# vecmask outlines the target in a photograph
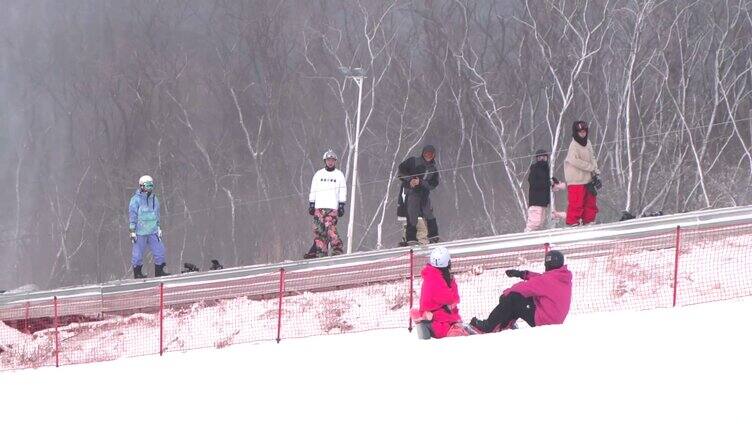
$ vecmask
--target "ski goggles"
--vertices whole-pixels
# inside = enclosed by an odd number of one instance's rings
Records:
[[[142,186],[145,190],[152,191],[154,187],[154,183],[150,181],[148,181],[143,184],[142,185]]]

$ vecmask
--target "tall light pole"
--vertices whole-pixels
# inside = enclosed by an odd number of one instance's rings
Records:
[[[344,74],[346,78],[352,78],[358,86],[358,100],[355,136],[354,157],[352,179],[351,183],[350,204],[350,210],[348,228],[347,254],[352,253],[354,223],[355,221],[355,193],[357,184],[358,156],[361,116],[362,90],[363,82],[365,75],[365,71],[361,68],[339,67],[340,71]]]

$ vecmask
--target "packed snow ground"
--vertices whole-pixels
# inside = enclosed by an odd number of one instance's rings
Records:
[[[240,344],[221,349],[213,348],[82,365],[3,372],[0,376],[1,415],[6,422],[212,422],[286,422],[389,423],[394,422],[497,423],[575,422],[579,423],[690,422],[752,422],[749,400],[752,366],[749,330],[752,326],[752,296],[729,301],[639,312],[614,312],[571,316],[564,325],[522,329],[489,335],[421,341],[403,329],[286,340],[281,343]]]

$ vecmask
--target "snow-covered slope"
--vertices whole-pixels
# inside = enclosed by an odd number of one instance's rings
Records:
[[[489,335],[439,340],[421,341],[404,329],[305,338],[272,343],[234,345],[224,349],[209,349],[83,365],[0,373],[1,416],[31,422],[236,422],[422,422],[468,423],[609,422],[752,422],[752,412],[748,405],[752,367],[749,331],[752,326],[752,297],[680,308],[635,312],[614,312],[571,316],[564,325],[524,329]]]

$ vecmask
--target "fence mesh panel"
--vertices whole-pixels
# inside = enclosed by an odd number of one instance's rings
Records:
[[[28,301],[18,305],[6,306],[0,309],[0,369],[19,369],[55,365],[55,340],[53,300],[49,299],[42,301]]]
[[[567,266],[573,272],[572,314],[624,310],[640,310],[672,306],[675,247],[675,233],[668,233],[634,239],[608,241],[596,244],[586,243],[556,245],[551,247],[565,252]]]
[[[409,254],[403,254],[398,257],[345,265],[334,268],[325,268],[290,272],[285,274],[285,287],[287,296],[283,297],[281,338],[301,337],[324,334],[392,328],[407,327],[409,307]],[[378,315],[372,312],[379,311]]]
[[[268,273],[250,277],[179,286],[164,287],[164,352],[177,351],[209,347],[221,348],[231,344],[273,340],[276,336],[276,295],[279,285],[279,273]]]
[[[159,296],[158,289],[153,288],[126,294],[58,299],[59,329],[60,350],[59,355],[60,365],[75,364],[109,360],[125,357],[148,355],[158,353],[159,337]]]
[[[419,249],[412,255],[396,251],[393,257],[286,271],[279,270],[251,276],[237,277],[207,274],[201,281],[125,292],[103,290],[103,294],[71,296],[54,299],[31,300],[0,306],[0,370],[56,365],[56,348],[60,365],[84,363],[133,356],[211,347],[220,348],[233,344],[338,333],[409,327],[409,306],[418,306],[421,281],[420,273],[427,261],[428,249]],[[718,228],[680,229],[677,267],[677,229],[611,240],[570,242],[548,245],[507,247],[479,252],[456,250],[451,265],[461,293],[460,314],[466,322],[473,316],[485,317],[498,302],[499,294],[519,280],[507,277],[503,271],[510,268],[542,272],[544,254],[547,249],[561,249],[573,274],[573,295],[570,314],[672,307],[676,280],[676,306],[680,306],[752,295],[752,281],[742,276],[752,263],[747,252],[752,243],[752,223]],[[284,275],[284,291],[280,293],[280,280]]]
[[[681,252],[679,260],[677,299],[677,306],[708,302],[752,295],[752,283],[747,275],[752,263],[750,256],[750,248],[752,248],[752,224],[732,227],[682,230],[680,240]]]

